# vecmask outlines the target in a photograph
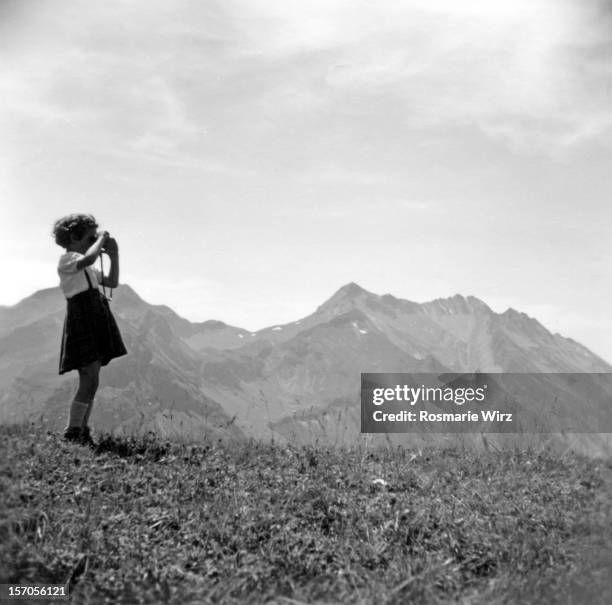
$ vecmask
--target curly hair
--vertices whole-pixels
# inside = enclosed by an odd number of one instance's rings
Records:
[[[66,248],[71,244],[71,235],[74,235],[78,239],[82,238],[87,230],[91,228],[97,228],[98,224],[92,214],[71,214],[57,220],[54,224],[52,235],[59,246]]]

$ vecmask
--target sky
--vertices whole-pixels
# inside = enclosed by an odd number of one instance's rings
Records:
[[[420,302],[459,294],[476,296],[500,313],[510,306],[533,316],[550,330],[575,339],[612,362],[612,207],[612,1],[583,0],[327,0],[89,1],[0,0],[0,265],[4,276],[0,305],[12,305],[37,290],[58,285],[57,262],[62,251],[50,237],[54,220],[72,212],[92,213],[120,244],[120,278],[151,304],[166,304],[191,321],[216,319],[251,330],[296,320],[310,313],[345,283],[353,281],[372,292]]]

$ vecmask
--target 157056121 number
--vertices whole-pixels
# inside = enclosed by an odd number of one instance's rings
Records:
[[[55,599],[68,599],[69,595],[68,588],[64,585],[54,584],[36,585],[14,584],[0,584],[0,600],[36,599]]]

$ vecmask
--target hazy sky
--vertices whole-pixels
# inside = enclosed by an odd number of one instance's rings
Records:
[[[58,1],[0,0],[0,261],[4,275],[0,304],[13,304],[38,289],[57,285],[56,263],[62,251],[49,236],[54,219],[71,212],[90,212],[119,240],[122,279],[150,303],[165,303],[190,320],[218,319],[250,329],[294,320],[311,312],[343,284],[353,280],[369,290],[421,302],[458,293],[480,297],[498,312],[513,306],[612,361],[612,206],[612,2],[581,0],[360,0]]]

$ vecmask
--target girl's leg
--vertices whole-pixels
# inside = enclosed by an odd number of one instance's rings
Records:
[[[95,364],[95,370],[94,368],[95,376],[95,388],[91,396],[85,416],[84,421],[82,426],[87,428],[89,420],[92,410],[94,401],[95,393],[97,390],[99,382],[99,374],[101,366],[101,362],[97,361]]]
[[[79,386],[71,406],[70,412],[69,427],[85,427],[88,417],[98,385],[99,381],[100,361],[95,361],[79,369]]]

